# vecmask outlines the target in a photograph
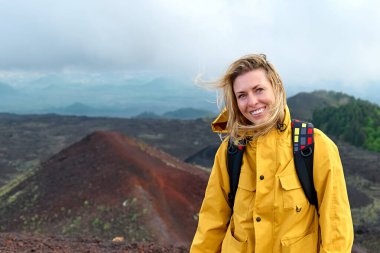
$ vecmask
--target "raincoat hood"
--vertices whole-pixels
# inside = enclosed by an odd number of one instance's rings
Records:
[[[211,127],[213,132],[218,133],[227,133],[227,128],[226,130],[228,119],[228,112],[226,108],[223,109],[223,110],[216,119],[212,122]]]

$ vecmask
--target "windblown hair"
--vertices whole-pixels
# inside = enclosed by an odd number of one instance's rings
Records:
[[[217,88],[221,88],[222,92],[219,95],[218,102],[226,107],[228,114],[228,118],[227,129],[229,137],[236,143],[248,138],[252,138],[254,139],[267,133],[273,128],[282,124],[284,118],[286,103],[286,96],[282,80],[272,64],[267,60],[265,54],[250,54],[243,57],[232,63],[222,78],[215,84]],[[237,100],[233,88],[233,84],[237,77],[248,72],[257,69],[265,69],[266,75],[272,86],[275,97],[275,104],[270,109],[270,115],[267,121],[260,124],[254,124],[244,117],[238,107]]]

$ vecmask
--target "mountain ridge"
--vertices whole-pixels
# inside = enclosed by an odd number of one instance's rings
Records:
[[[322,90],[318,90],[309,93],[301,92],[287,99],[287,102],[290,109],[292,118],[295,118],[306,121],[311,121],[312,119],[314,110],[319,109],[326,107],[337,107],[341,105],[344,105],[353,101],[355,97],[339,92],[330,91]]]

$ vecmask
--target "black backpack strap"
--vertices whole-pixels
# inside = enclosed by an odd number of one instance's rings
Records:
[[[292,119],[292,140],[293,144],[294,160],[297,173],[299,179],[305,194],[311,204],[315,206],[318,211],[318,203],[317,194],[315,190],[313,178],[313,173],[314,139],[314,126],[310,123]]]
[[[245,146],[243,145],[235,145],[231,139],[229,139],[228,147],[227,152],[227,168],[229,176],[230,186],[230,191],[228,195],[228,200],[230,208],[233,210],[234,202],[238,186],[240,174],[242,162],[243,152],[244,154]]]

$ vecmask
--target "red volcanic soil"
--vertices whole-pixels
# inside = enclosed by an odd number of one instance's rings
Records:
[[[64,234],[74,228],[81,234],[88,238],[92,235],[88,228],[81,232],[77,225],[91,217],[88,221],[95,226],[101,218],[93,216],[95,211],[106,210],[121,217],[129,214],[124,207],[136,202],[135,212],[140,211],[145,215],[131,217],[132,222],[138,218],[138,230],[142,226],[148,241],[158,242],[162,245],[183,245],[188,246],[192,239],[197,225],[197,216],[203,197],[208,177],[208,173],[178,160],[167,154],[115,132],[95,132],[49,159],[35,174],[12,189],[1,201],[7,201],[11,204],[0,208],[0,224],[4,224],[0,231],[11,232],[36,232],[51,235]],[[131,231],[127,234],[117,234],[125,237],[126,241],[140,241],[129,237],[135,232]],[[112,231],[113,227],[104,223],[102,229]],[[112,222],[119,217],[112,217]],[[106,235],[114,236],[110,232]]]
[[[87,239],[79,237],[75,238],[70,238],[59,236],[49,236],[45,237],[36,235],[13,233],[0,233],[0,252],[5,253],[38,252],[75,253],[155,253],[185,253],[189,250],[182,246],[162,246],[151,243],[133,243],[129,244],[121,243],[117,243],[109,241],[103,241],[95,238]]]

